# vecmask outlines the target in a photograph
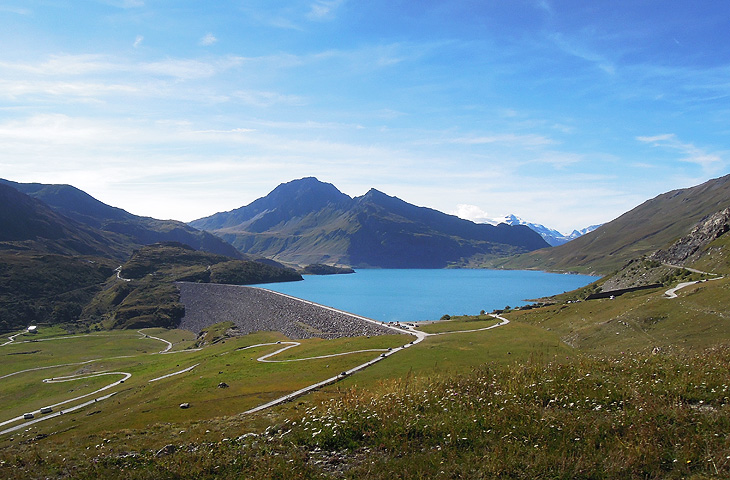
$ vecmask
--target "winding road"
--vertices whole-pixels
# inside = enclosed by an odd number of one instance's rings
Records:
[[[404,349],[412,347],[430,336],[473,332],[493,329],[508,324],[510,320],[496,315],[491,316],[501,321],[494,325],[477,329],[435,333],[428,333],[418,330],[412,326],[403,326],[385,323],[277,292],[270,292],[325,309],[345,314],[392,330],[394,334],[405,334],[415,336],[414,340],[399,347],[384,349],[370,349],[342,352],[333,354],[274,361],[273,357],[302,344],[294,341],[256,344],[240,348],[242,350],[265,346],[285,345],[273,352],[267,353],[257,358],[259,362],[277,363],[305,361],[368,352],[379,353],[376,357],[364,363],[351,368],[337,375],[298,390],[243,412],[245,414],[257,412],[291,400],[321,387],[338,381],[379,362]],[[44,379],[43,383],[52,383],[74,381],[106,375],[123,377],[90,393],[82,395],[47,406],[39,410],[26,412],[34,417],[30,420],[23,415],[0,422],[0,427],[28,420],[0,431],[0,435],[13,432],[35,424],[107,399],[118,392],[112,392],[101,396],[97,395],[119,385],[132,377],[131,372],[98,372],[90,374],[79,374]],[[123,358],[130,358],[137,355],[102,358],[80,362],[32,368],[4,375],[0,379],[27,372],[61,367],[82,365],[104,360]],[[159,354],[180,353],[170,351],[174,345],[165,339],[149,335],[139,330],[140,338],[149,338],[165,343],[167,348],[151,354]],[[150,380],[150,383],[191,371],[200,363]],[[79,335],[32,340],[34,341],[68,339],[91,335]],[[14,334],[0,347],[15,343],[24,343],[14,340],[21,334]],[[89,400],[73,405],[68,405],[89,397],[94,397]],[[55,409],[66,405],[62,410],[55,411]],[[188,351],[197,351],[201,349],[189,349]]]
[[[720,276],[717,274],[703,271],[695,269],[666,263],[663,263],[663,265],[669,267],[679,269],[683,269],[695,273],[706,275],[712,275],[716,277],[708,280],[700,280],[688,282],[683,282],[665,292],[664,296],[670,299],[677,298],[676,292],[685,287],[699,283],[702,283],[706,281],[719,280],[725,277]]]
[[[133,376],[128,372],[98,372],[87,374],[79,374],[42,379],[42,383],[56,383],[82,380],[95,377],[110,375],[119,375],[123,377],[92,392],[59,402],[27,413],[23,415],[0,422],[0,427],[27,419],[26,415],[32,415],[31,420],[0,431],[0,435],[13,432],[29,426],[79,409],[97,402],[105,400],[116,394],[116,392],[96,397],[82,403],[66,407],[56,412],[55,408],[86,398],[91,397],[123,383]],[[126,358],[133,358],[135,355],[93,359],[80,362],[37,367],[23,370],[0,376],[0,380],[16,375],[28,372],[71,366],[77,366],[107,360]],[[170,351],[173,346],[171,342],[164,339],[146,334],[140,330],[137,330],[141,337],[157,340],[166,344],[166,349],[151,354],[160,354],[175,353]],[[69,339],[93,336],[97,337],[105,335],[95,335],[86,334],[82,335],[67,336],[44,339],[35,339],[31,342]],[[8,337],[10,341],[3,343],[0,347],[16,343],[30,343],[30,341],[16,342],[15,338],[23,333],[19,333]],[[192,367],[151,380],[155,381],[192,370],[197,364]],[[196,351],[200,349],[192,349],[188,351]],[[49,408],[50,412],[44,414]]]
[[[243,412],[243,414],[248,414],[258,412],[289,401],[322,387],[336,382],[354,373],[364,369],[402,350],[417,344],[430,336],[476,332],[488,330],[506,325],[511,322],[507,319],[495,314],[490,315],[501,322],[487,327],[476,329],[434,333],[427,333],[411,327],[402,328],[386,325],[401,334],[408,334],[416,336],[416,340],[402,346],[390,349],[364,350],[298,359],[282,360],[278,362],[297,361],[331,357],[361,352],[375,351],[383,353],[371,360],[334,376],[263,404]],[[281,342],[289,345],[271,353],[258,357],[258,361],[274,362],[270,358],[291,348],[298,346],[299,342]],[[272,344],[257,344],[246,348],[250,348]],[[359,317],[368,321],[381,323],[364,317]]]

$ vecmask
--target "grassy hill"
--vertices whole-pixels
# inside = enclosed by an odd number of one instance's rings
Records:
[[[544,304],[503,312],[510,323],[491,330],[471,331],[495,325],[487,316],[457,318],[422,327],[433,335],[329,386],[264,412],[242,415],[242,411],[357,365],[413,337],[392,336],[306,340],[279,355],[279,364],[256,360],[281,348],[288,338],[268,331],[234,338],[226,334],[228,324],[212,328],[203,342],[195,343],[195,336],[174,330],[114,331],[70,338],[58,329],[0,347],[1,421],[73,395],[88,394],[108,383],[102,376],[124,371],[131,375],[111,398],[0,437],[0,477],[5,478],[328,478],[387,479],[398,478],[635,479],[658,478],[722,479],[730,477],[730,385],[727,374],[730,369],[730,236],[724,220],[708,231],[695,221],[665,243],[649,246],[681,261],[680,268],[668,267],[644,253],[583,291],[566,293]],[[105,320],[128,327],[145,325],[144,295],[177,279],[209,281],[236,264],[177,245],[164,244],[139,250],[110,282],[102,297],[113,313]],[[663,279],[668,285],[587,301],[586,294],[608,283],[639,279],[659,268],[676,273]],[[687,279],[707,279],[680,289],[677,298],[666,298],[667,288]],[[170,340],[174,354],[159,355],[161,337]],[[71,384],[43,380],[83,374]],[[126,308],[143,314],[133,321],[118,313]],[[696,243],[687,232],[707,232],[706,239]],[[689,267],[725,277],[690,272]],[[690,245],[691,255],[679,255]]]
[[[84,306],[99,292],[104,281],[113,273],[113,269],[124,255],[125,244],[114,235],[99,231],[58,214],[42,202],[23,194],[8,186],[0,184],[0,332],[12,331],[33,324],[71,323],[76,320]]]
[[[35,324],[62,324],[73,325],[86,305],[101,291],[102,286],[108,277],[113,274],[113,270],[117,263],[103,258],[93,258],[73,257],[51,254],[15,253],[11,254],[7,252],[0,252],[0,333],[9,332]]]
[[[219,340],[194,352],[192,336],[176,340],[174,355],[153,355],[158,347],[150,337],[80,337],[84,349],[69,349],[50,341],[4,347],[17,366],[5,365],[0,375],[28,364],[53,364],[117,355],[118,359],[85,364],[90,373],[107,369],[134,373],[116,396],[82,412],[66,415],[0,439],[0,473],[5,479],[54,476],[58,478],[375,478],[606,478],[610,479],[677,478],[718,479],[730,476],[730,446],[726,432],[730,421],[730,387],[726,376],[730,363],[727,297],[729,281],[712,281],[683,292],[678,300],[662,299],[662,292],[647,291],[616,298],[509,312],[510,325],[487,332],[457,332],[495,323],[484,318],[461,318],[431,326],[437,333],[457,333],[434,336],[332,386],[260,414],[240,415],[241,410],[370,358],[368,353],[321,359],[322,354],[402,344],[403,339],[383,337],[310,341],[282,357],[294,360],[314,356],[312,360],[267,365],[254,359],[281,346],[282,336],[266,333]],[[62,369],[5,382],[0,398],[12,412],[24,412],[23,392],[37,392],[29,401],[44,406],[40,378],[65,374]],[[152,379],[196,365],[192,372],[152,383]],[[75,388],[81,393],[104,385],[90,378]],[[173,340],[174,331],[144,331]],[[65,388],[45,395],[69,395]],[[180,409],[180,402],[190,402],[190,409]]]
[[[180,222],[138,217],[120,209],[108,206],[79,190],[67,185],[22,184],[1,180],[0,185],[0,332],[11,331],[38,323],[45,325],[64,324],[71,328],[85,328],[89,326],[126,327],[137,325],[154,325],[175,326],[185,311],[178,302],[179,294],[172,282],[178,279],[224,283],[263,283],[281,278],[288,280],[302,278],[277,266],[238,260],[244,257],[234,248],[211,234],[198,231]],[[148,242],[154,242],[161,239],[186,241],[198,248],[222,253],[199,252],[180,243],[175,247],[142,248],[133,254],[133,250]],[[131,282],[120,281],[114,274],[114,268],[124,261],[125,275],[135,278]],[[149,278],[133,275],[142,272],[155,274]]]
[[[118,269],[118,274],[109,279],[102,290],[85,307],[80,317],[82,323],[110,328],[176,327],[184,314],[184,307],[180,302],[180,293],[174,282],[183,281],[244,285],[248,284],[302,280],[301,276],[293,271],[256,262],[232,259],[228,257],[200,251],[179,243],[167,242],[144,247],[134,252],[131,258]]]
[[[494,262],[494,265],[503,268],[526,269],[539,269],[557,271],[576,271],[588,273],[606,274],[620,268],[630,260],[651,253],[688,233],[693,226],[703,218],[730,206],[730,174],[694,187],[671,191],[647,201],[612,221],[587,234],[561,246],[533,251],[505,261]]]

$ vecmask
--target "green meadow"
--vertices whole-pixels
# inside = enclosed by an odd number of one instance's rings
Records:
[[[91,377],[63,383],[43,383],[43,378],[122,371],[132,377],[112,389],[116,395],[79,410],[0,436],[0,475],[4,478],[423,478],[676,478],[717,479],[730,477],[730,356],[727,349],[730,338],[726,303],[730,282],[723,278],[686,287],[675,300],[664,298],[664,289],[635,292],[617,298],[558,304],[503,313],[510,323],[488,330],[499,321],[489,316],[460,317],[418,326],[430,335],[414,346],[410,335],[305,340],[262,363],[258,358],[289,346],[291,340],[277,332],[261,332],[240,337],[225,337],[225,326],[211,328],[201,348],[194,334],[178,330],[109,331],[73,336],[61,330],[44,330],[34,336],[22,335],[0,349],[3,358],[0,397],[2,422],[40,407],[92,392],[120,378],[116,376]],[[368,368],[291,401],[254,414],[243,414],[246,410],[338,374],[403,345],[409,345]],[[174,343],[168,353],[158,353],[168,346],[152,336]]]

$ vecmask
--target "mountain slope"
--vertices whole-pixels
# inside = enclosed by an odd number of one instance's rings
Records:
[[[143,245],[166,241],[177,241],[191,246],[196,249],[229,256],[235,258],[242,258],[240,252],[217,237],[206,232],[199,231],[182,222],[171,220],[159,220],[147,217],[136,216],[122,209],[107,205],[84,192],[70,185],[52,185],[33,183],[21,183],[0,179],[0,185],[4,184],[43,202],[64,216],[91,227],[107,232],[118,234],[117,239],[127,244],[125,257],[130,254],[133,248]]]
[[[8,186],[0,184],[0,331],[12,331],[38,322],[57,323],[72,322],[77,318],[83,307],[99,290],[104,281],[112,274],[118,259],[124,256],[125,245],[117,241],[112,234],[99,231],[56,213],[41,201],[32,198]]]
[[[352,198],[340,192],[334,186],[310,177],[281,184],[268,195],[236,210],[220,213],[191,222],[191,226],[212,231],[247,254],[257,254],[296,264],[337,263],[360,267],[404,268],[441,268],[452,265],[476,265],[484,259],[524,252],[547,246],[540,236],[526,227],[498,226],[479,224],[424,207],[418,207],[373,189],[361,197]]]
[[[122,258],[126,247],[122,241],[112,234],[108,234],[82,224],[57,213],[44,203],[20,192],[13,188],[0,183],[0,249],[71,255],[93,255],[114,258]]]
[[[494,266],[519,269],[531,268],[563,271],[574,270],[604,274],[618,269],[630,260],[664,247],[690,231],[700,220],[730,206],[730,174],[693,187],[671,191],[647,201],[603,226],[566,244],[546,250],[537,250],[503,262],[495,262]]]
[[[351,206],[353,202],[350,197],[342,193],[329,183],[319,182],[316,178],[308,177],[299,180],[282,184],[277,187],[265,197],[260,198],[248,205],[228,212],[224,212],[190,222],[194,228],[211,231],[247,231],[261,233],[279,226],[278,231],[287,230],[296,235],[297,230],[307,228],[308,224],[322,223],[313,221],[326,215],[330,212],[345,210]],[[309,218],[310,222],[302,221],[284,228],[282,224],[286,223],[294,218]],[[314,213],[319,213],[317,217],[308,217]]]

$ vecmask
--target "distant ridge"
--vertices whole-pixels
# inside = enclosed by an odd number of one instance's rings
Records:
[[[227,212],[223,212],[191,222],[190,226],[217,234],[246,254],[256,254],[295,264],[339,264],[357,267],[396,268],[443,268],[449,266],[478,266],[485,260],[529,251],[549,245],[528,227],[503,225],[495,226],[475,223],[425,207],[418,207],[374,189],[359,197],[352,198],[344,194],[331,184],[322,182],[312,176],[279,185],[269,194],[243,207]]]
[[[26,195],[10,186],[0,183],[0,250],[14,249],[23,252],[48,253],[63,255],[91,255],[115,258],[124,256],[125,245],[113,235],[109,235],[57,213],[43,202]]]
[[[519,269],[539,269],[563,271],[571,270],[604,274],[620,269],[626,262],[667,246],[690,231],[693,227],[704,218],[730,206],[730,174],[693,187],[670,191],[645,202],[614,220],[603,225],[597,229],[566,244],[549,249],[537,250],[506,261],[495,262],[494,266]]]

